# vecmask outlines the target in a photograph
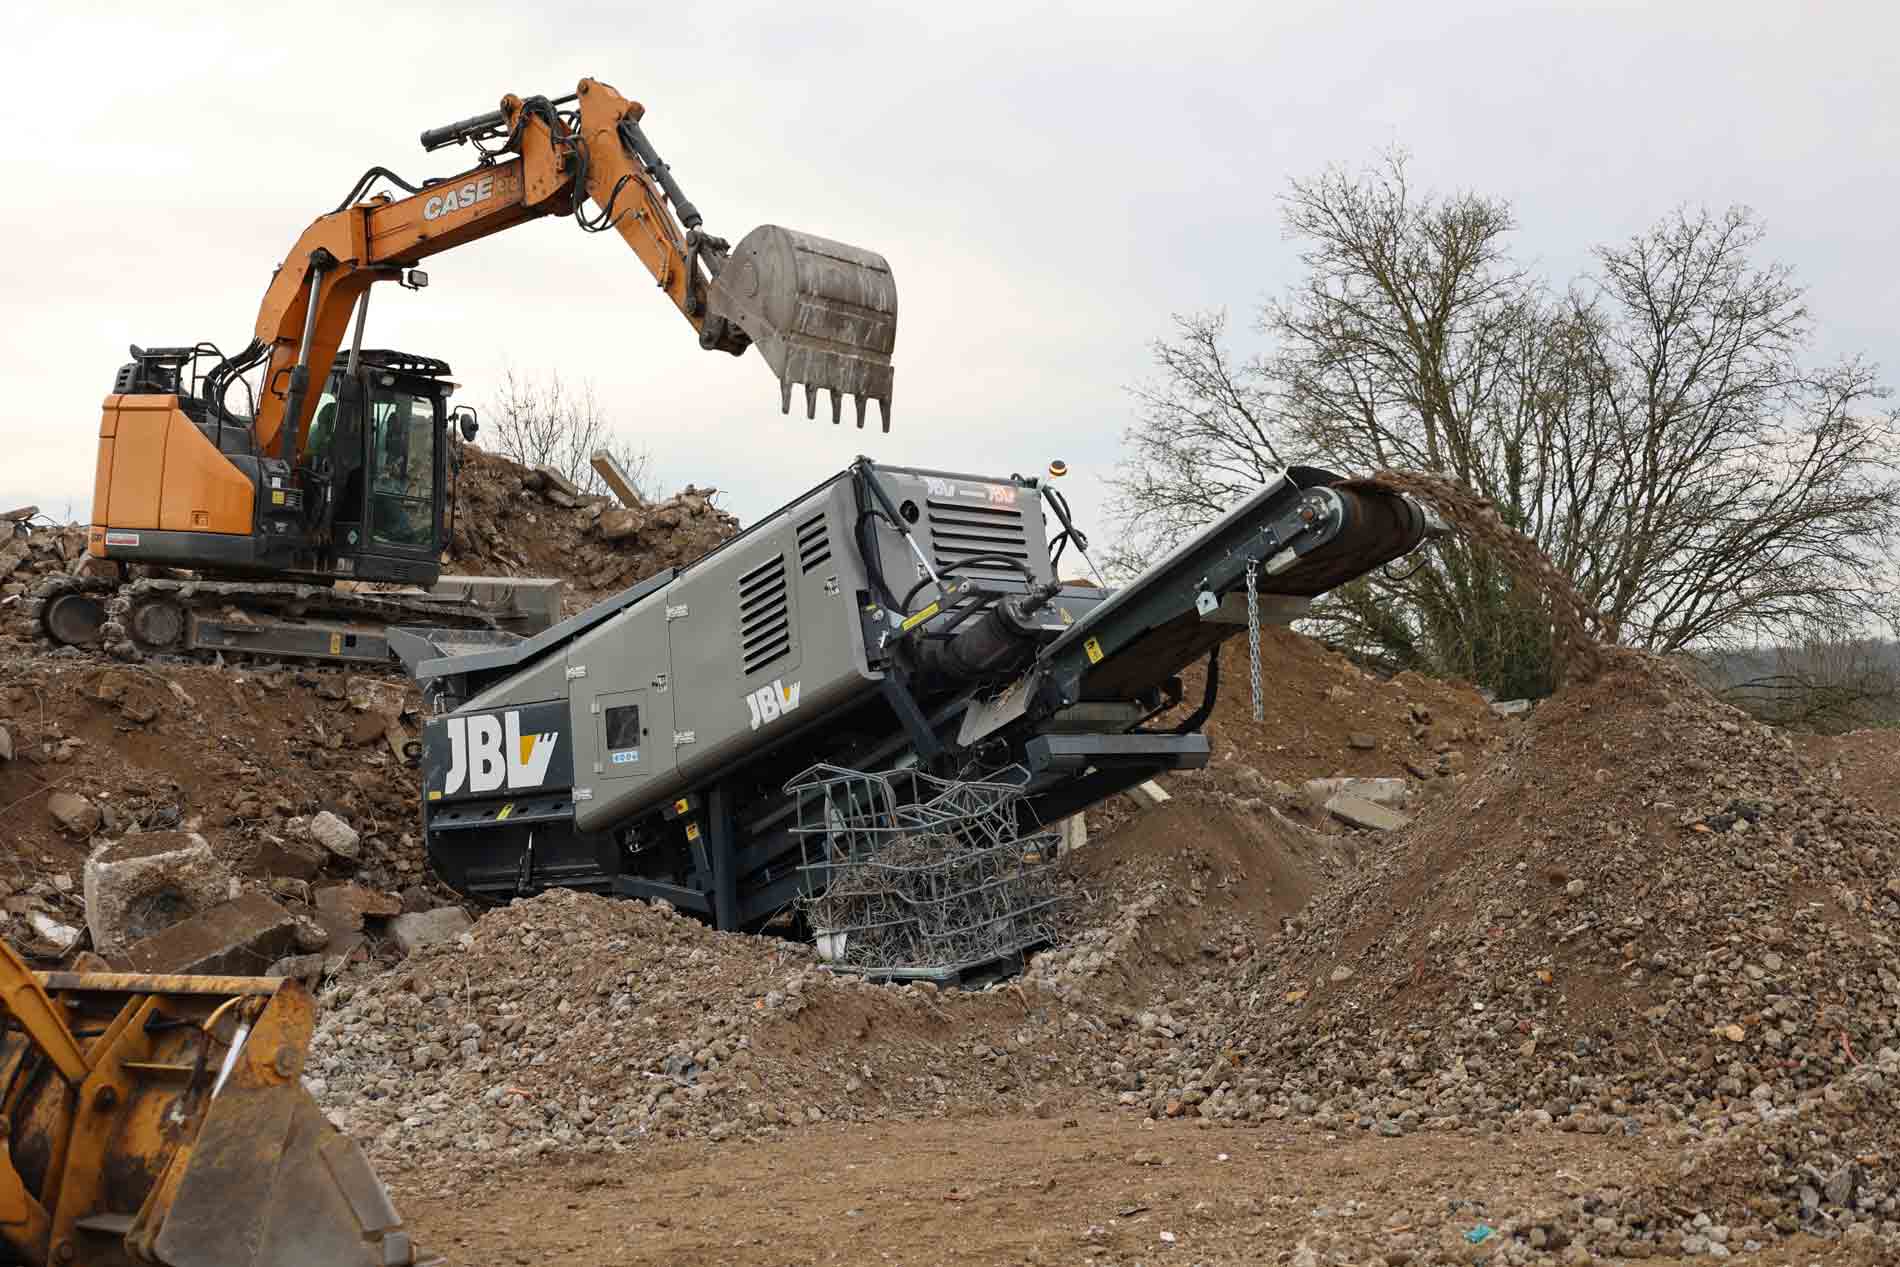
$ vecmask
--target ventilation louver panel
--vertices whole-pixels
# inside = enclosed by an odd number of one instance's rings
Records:
[[[831,546],[825,515],[820,514],[799,525],[797,531],[797,540],[801,574],[809,573],[831,559]]]
[[[931,543],[935,559],[940,567],[953,567],[963,560],[977,556],[1001,556],[1027,563],[1031,558],[1022,511],[1014,507],[983,505],[933,499],[928,501]],[[1018,575],[1016,570],[998,560],[972,565],[971,571]]]
[[[740,637],[743,673],[748,676],[790,654],[792,638],[785,559],[780,555],[744,574],[739,581]]]

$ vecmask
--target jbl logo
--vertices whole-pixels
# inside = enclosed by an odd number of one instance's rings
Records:
[[[443,795],[455,795],[466,783],[469,791],[478,793],[496,790],[505,783],[510,790],[538,787],[544,779],[558,743],[559,733],[521,734],[519,711],[510,711],[500,716],[485,713],[447,718],[451,755]]]
[[[750,727],[755,730],[797,709],[799,705],[801,685],[797,680],[788,687],[776,678],[772,683],[749,693],[744,697],[750,713]]]

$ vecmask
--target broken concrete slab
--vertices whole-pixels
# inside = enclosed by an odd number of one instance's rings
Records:
[[[1333,797],[1342,793],[1358,797],[1389,808],[1401,809],[1412,799],[1413,789],[1407,779],[1392,777],[1363,778],[1358,777],[1332,777],[1306,780],[1301,789],[1307,801],[1316,811],[1322,810]]]
[[[1059,839],[1058,854],[1065,855],[1086,845],[1089,839],[1086,821],[1083,814],[1078,813],[1063,820],[1056,825]]]
[[[32,912],[27,917],[28,924],[37,935],[61,953],[71,949],[80,936],[80,929],[57,920],[43,912]]]
[[[1375,831],[1387,831],[1396,830],[1410,824],[1409,816],[1356,795],[1340,792],[1326,802],[1325,809],[1332,817],[1347,825]]]
[[[558,491],[577,503],[582,495],[581,490],[563,474],[551,466],[543,464],[534,468],[536,473],[544,478],[544,491]]]
[[[311,838],[335,855],[352,862],[359,858],[361,850],[360,835],[332,811],[324,810],[315,815],[309,822],[306,829]]]
[[[1149,780],[1128,789],[1126,794],[1144,808],[1151,808],[1166,803],[1172,799],[1171,795],[1155,780]]]
[[[264,833],[256,845],[250,860],[244,867],[245,874],[259,878],[278,877],[307,881],[316,877],[328,862],[330,854],[314,840],[282,838]]]
[[[389,717],[400,716],[406,707],[405,693],[401,684],[393,681],[353,675],[346,681],[346,697],[350,707],[359,712],[373,713]]]
[[[604,449],[597,449],[591,454],[590,465],[624,506],[633,507],[642,505],[644,500],[610,452]]]
[[[424,948],[453,941],[473,927],[473,922],[462,908],[450,906],[418,913],[401,915],[391,920],[389,926],[390,935],[404,954],[413,954]]]
[[[352,882],[320,888],[315,895],[315,904],[321,917],[332,917],[346,922],[346,928],[361,929],[367,917],[389,918],[402,914],[402,898]]]
[[[646,515],[642,510],[629,508],[625,509],[611,509],[602,513],[598,520],[597,525],[600,536],[608,542],[617,542],[637,537],[646,527]]]
[[[232,877],[203,836],[193,832],[171,831],[136,834],[100,846],[86,860],[82,880],[87,922],[96,951],[110,956],[231,898]]]
[[[98,807],[83,797],[61,790],[57,790],[48,795],[47,810],[64,831],[77,836],[89,836],[100,828],[103,816]]]
[[[291,913],[264,894],[252,891],[191,917],[133,945],[111,959],[120,971],[233,975],[256,975],[297,949],[298,921]]]
[[[1526,699],[1516,699],[1504,701],[1491,702],[1490,707],[1493,713],[1500,717],[1507,718],[1521,716],[1530,712],[1533,706],[1533,701]]]

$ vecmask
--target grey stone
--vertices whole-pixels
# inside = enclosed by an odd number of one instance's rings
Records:
[[[54,791],[48,796],[47,807],[50,814],[63,830],[78,836],[89,836],[100,828],[103,816],[98,807],[83,797],[64,791]]]
[[[1325,809],[1332,817],[1347,825],[1375,831],[1397,830],[1409,824],[1410,818],[1404,814],[1355,795],[1340,792],[1326,802]]]
[[[1860,1177],[1858,1165],[1850,1162],[1836,1170],[1828,1179],[1823,1188],[1823,1193],[1827,1201],[1832,1204],[1845,1207],[1851,1203],[1859,1186]]]
[[[109,957],[144,939],[230,899],[231,875],[198,833],[173,831],[137,834],[99,847],[86,859],[82,883],[87,923],[96,952]]]
[[[1493,702],[1490,707],[1494,714],[1500,717],[1509,718],[1527,714],[1533,708],[1533,702],[1527,698]]]
[[[1401,808],[1411,799],[1412,787],[1406,779],[1393,777],[1371,778],[1334,777],[1307,780],[1302,786],[1302,790],[1309,803],[1316,809],[1323,809],[1328,801],[1338,794],[1352,795],[1373,803],[1395,809]]]
[[[326,965],[325,955],[312,953],[284,957],[272,964],[262,975],[295,979],[313,988],[322,978]]]
[[[310,820],[307,829],[311,837],[335,855],[350,861],[356,861],[360,855],[360,836],[356,831],[331,811],[325,810],[320,812]]]
[[[426,947],[452,941],[473,927],[473,923],[461,907],[449,906],[424,912],[399,915],[389,922],[389,932],[398,947],[407,955]]]

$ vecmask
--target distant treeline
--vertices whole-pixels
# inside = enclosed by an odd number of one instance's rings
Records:
[[[1697,656],[1703,680],[1729,700],[1761,719],[1782,725],[1831,732],[1870,727],[1900,725],[1900,641],[1874,638],[1814,637],[1798,645],[1752,648]]]

